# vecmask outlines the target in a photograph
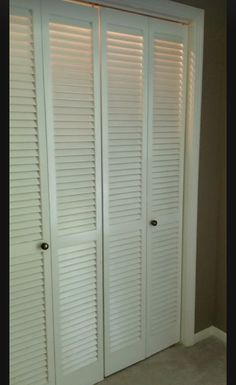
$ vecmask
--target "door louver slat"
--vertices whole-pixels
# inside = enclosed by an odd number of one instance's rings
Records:
[[[124,152],[127,145],[138,145],[142,149],[142,132],[143,106],[142,108],[143,98],[142,94],[143,86],[142,70],[143,56],[143,36],[131,36],[130,45],[132,42],[140,44],[140,49],[131,56],[124,55],[120,53],[120,49],[113,44],[117,37],[120,41],[127,39],[127,35],[114,33],[109,31],[107,34],[107,59],[108,81],[108,95],[109,101],[108,124],[122,120],[125,131],[120,134],[119,128],[108,133],[109,139],[109,167],[110,193],[115,197],[112,199],[116,200],[117,188],[119,188],[119,195],[122,195],[124,199],[122,206],[110,210],[110,225],[118,223],[127,222],[127,215],[134,216],[137,220],[141,215],[141,207],[142,209],[141,198],[142,193],[141,190],[142,156],[141,152],[132,158],[122,158],[117,150]],[[132,76],[137,76],[137,81],[134,80],[130,85],[134,84],[140,90],[140,95],[135,95],[130,97],[130,102],[135,103],[128,108],[127,105],[121,105],[120,96],[116,94],[116,88],[110,89],[109,83],[113,81],[113,69],[116,68],[115,74],[118,74],[120,70],[123,74],[122,78],[124,83],[128,80],[126,78],[132,70]],[[127,169],[135,167],[139,167],[140,175],[134,176],[132,183],[129,178],[126,183],[123,179],[116,179],[120,176],[116,175],[113,179],[113,165],[119,169],[123,170],[123,162]],[[137,204],[133,209],[129,203],[125,203],[127,188],[133,185],[136,187],[136,191],[140,195],[132,202]],[[125,123],[131,119],[137,130],[129,130]],[[128,100],[126,92],[126,84],[118,91],[123,93],[122,100]],[[118,183],[112,184],[112,179]],[[140,65],[135,65],[140,61]]]
[[[95,229],[96,223],[95,167],[94,107],[93,106],[94,99],[93,92],[93,80],[91,77],[93,70],[92,31],[88,28],[84,28],[51,22],[49,25],[50,43],[50,55],[53,86],[54,120],[55,124],[54,129],[56,171],[57,177],[57,186],[58,232],[62,236]],[[88,205],[90,209],[83,217],[80,211],[75,210],[67,211],[63,211],[63,215],[61,215],[61,205],[71,202],[71,195],[79,200],[83,199],[84,205]],[[64,177],[59,179],[58,171],[65,169],[78,168],[79,164],[79,168],[75,176],[74,181]],[[71,83],[64,76],[69,73],[73,65],[83,80]],[[71,42],[79,43],[83,41],[83,55],[76,50],[71,50]],[[93,198],[88,201],[87,196],[88,191],[87,188],[95,187],[91,190]],[[62,102],[70,101],[76,104],[74,108],[68,108],[68,105]],[[73,131],[68,127],[68,122],[75,122],[75,127]],[[91,149],[91,153],[90,158],[86,155],[87,149]],[[83,123],[91,122],[91,128],[86,127]],[[64,121],[64,125],[59,128],[55,126],[58,124],[62,124]],[[73,158],[70,150],[73,146],[74,152]],[[57,100],[61,100],[60,107],[55,107],[58,105]],[[86,61],[86,67],[81,66],[84,61]],[[83,103],[88,102],[88,103],[80,105],[80,99]],[[65,152],[65,148],[69,148],[67,154]],[[81,122],[81,128],[77,126]]]
[[[80,310],[74,322],[70,323],[67,318],[79,307],[73,296],[73,293],[82,300],[89,300],[89,298],[96,296],[96,286],[94,286],[94,280],[96,280],[96,255],[95,242],[92,247],[88,245],[88,258],[92,259],[91,267],[86,267],[82,268],[80,265],[80,248],[76,248],[73,253],[77,253],[77,268],[80,275],[76,274],[76,280],[81,281],[80,277],[84,279],[87,286],[87,290],[83,292],[80,291],[80,287],[76,288],[72,291],[70,289],[71,307],[68,307],[68,300],[62,296],[64,291],[61,291],[60,312],[62,320],[67,319],[67,321],[61,329],[61,335],[62,363],[64,372],[69,373],[71,369],[75,367],[77,369],[84,365],[83,361],[83,357],[88,351],[90,354],[90,362],[97,360],[97,333],[96,326],[97,322],[96,315],[96,300],[92,301],[89,308],[85,313]],[[59,267],[60,271],[59,272],[62,282],[68,279],[71,282],[66,269],[66,265],[60,264]],[[93,325],[93,337],[90,342],[87,338],[82,344],[82,340],[86,331],[92,328],[88,325]],[[70,261],[70,254],[61,250],[60,253],[60,259]],[[85,276],[90,277],[94,277],[89,286]],[[72,264],[71,271],[76,272]],[[92,289],[92,293],[88,291]],[[72,366],[71,360],[74,362]]]

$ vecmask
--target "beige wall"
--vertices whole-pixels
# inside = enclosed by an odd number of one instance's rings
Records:
[[[225,154],[226,118],[225,114],[226,106],[226,55],[225,51],[226,41],[226,0],[177,0],[179,2],[205,9],[204,57],[203,68],[202,120],[201,125],[200,154],[199,185],[198,216],[197,266],[196,289],[196,306],[195,331],[197,332],[213,324],[221,329],[226,331],[226,244],[225,223],[226,198],[225,187],[226,183]]]

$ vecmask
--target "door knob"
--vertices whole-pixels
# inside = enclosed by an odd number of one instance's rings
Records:
[[[155,220],[151,220],[150,223],[152,226],[157,226],[157,223],[159,223]]]
[[[46,250],[49,248],[49,244],[45,242],[44,241],[41,245],[41,249]]]

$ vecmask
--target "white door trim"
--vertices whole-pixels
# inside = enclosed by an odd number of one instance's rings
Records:
[[[189,52],[188,63],[188,86],[186,104],[187,104],[185,149],[184,188],[183,217],[183,253],[182,276],[181,321],[181,342],[187,346],[194,344],[195,326],[195,293],[196,271],[197,226],[198,194],[199,151],[200,139],[201,107],[203,54],[204,10],[186,5],[167,0],[133,0],[96,0],[92,2],[98,5],[108,6],[129,11],[137,12],[156,17],[166,18],[188,24],[189,28],[188,45]],[[83,0],[87,3],[92,3],[89,0]]]

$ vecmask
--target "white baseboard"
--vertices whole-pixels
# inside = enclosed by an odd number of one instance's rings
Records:
[[[216,337],[222,341],[222,342],[227,343],[227,334],[228,333],[224,332],[218,328],[217,328],[213,326],[211,327],[212,329],[212,335]]]
[[[196,343],[207,338],[211,336],[214,336],[219,339],[226,344],[227,342],[227,333],[226,333],[219,329],[213,326],[211,326],[195,334],[194,340],[195,342]]]
[[[197,333],[195,333],[195,335],[194,339],[195,343],[196,343],[209,337],[212,336],[212,331],[211,333],[212,327],[207,327],[209,328],[204,329]]]

